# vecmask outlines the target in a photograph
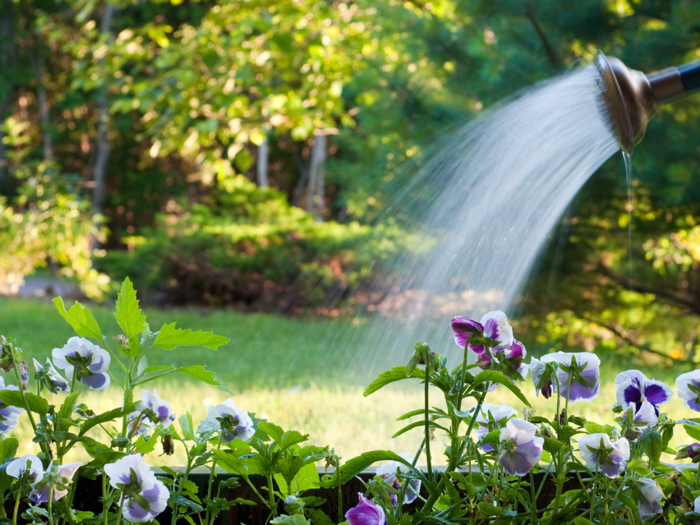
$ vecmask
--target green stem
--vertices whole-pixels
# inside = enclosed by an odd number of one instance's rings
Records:
[[[213,484],[213,480],[216,475],[215,471],[217,462],[217,458],[216,453],[212,462],[208,484],[207,498],[209,502],[206,509],[205,518],[205,523],[209,523],[211,511],[210,512],[212,490]],[[221,437],[219,434],[219,441],[217,445],[217,452],[220,451],[221,441]]]
[[[461,412],[462,395],[462,391],[466,383],[467,364],[468,358],[468,340],[465,344],[463,360],[462,369],[462,373],[460,393],[457,402],[457,407]]]
[[[535,490],[535,485],[534,476],[531,469],[529,475],[530,479],[531,497],[530,509],[530,513],[532,517],[532,523],[537,523],[537,498]]]
[[[268,488],[268,495],[269,501],[268,505],[273,515],[273,517],[277,517],[277,508],[274,495],[274,491],[272,474],[268,472],[267,476]]]
[[[191,470],[192,460],[189,450],[183,441],[187,456],[187,465],[183,476],[178,485],[177,494],[181,495],[184,488],[184,483],[188,478],[189,474]],[[179,515],[177,511],[177,506],[173,510],[172,516],[171,525],[176,525]],[[106,522],[104,525],[108,525]]]
[[[429,407],[429,390],[430,382],[429,378],[430,374],[430,365],[426,364],[425,381],[424,397],[425,411],[425,423],[424,427],[425,435],[425,448],[427,467],[427,479],[432,482],[431,448],[430,450],[430,430]]]
[[[342,500],[342,487],[340,473],[340,458],[335,454],[336,466],[336,474],[338,497],[338,524],[344,521],[343,505]]]
[[[103,470],[102,481],[102,497],[103,503],[102,501],[103,513],[103,525],[108,525],[108,509],[107,504],[108,500],[107,493],[107,479],[106,474]]]
[[[125,495],[126,494],[122,493],[121,496],[119,504],[119,508],[117,517],[116,521],[116,525],[120,525],[122,517],[122,512]]]
[[[13,516],[13,522],[12,520],[13,525],[17,525],[17,521],[19,505],[21,497],[21,488],[17,490],[14,509]]]
[[[48,517],[49,525],[53,525],[52,506],[53,494],[54,488],[53,483],[52,483],[49,489],[48,508]]]

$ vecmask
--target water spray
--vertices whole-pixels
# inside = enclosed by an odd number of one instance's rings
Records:
[[[629,68],[617,58],[607,57],[600,51],[595,61],[600,72],[603,91],[602,96],[611,129],[621,148],[625,152],[631,154],[635,145],[643,138],[646,127],[658,104],[676,100],[693,91],[700,90],[700,60],[677,67],[673,67],[647,75],[641,72]]]

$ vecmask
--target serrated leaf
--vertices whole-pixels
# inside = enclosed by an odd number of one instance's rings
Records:
[[[395,367],[382,373],[373,381],[369,385],[362,394],[365,397],[390,384],[403,379],[413,378],[418,379],[425,379],[425,372],[419,368],[412,371],[410,375],[406,375],[406,366],[395,366]]]
[[[663,440],[659,432],[655,430],[646,430],[638,440],[638,444],[641,450],[649,457],[650,461],[658,462],[664,449]]]
[[[257,424],[258,428],[267,434],[271,438],[275,441],[279,441],[284,433],[284,430],[279,426],[267,421],[262,421]]]
[[[211,332],[195,331],[188,329],[177,329],[174,323],[163,325],[159,332],[153,345],[165,350],[170,350],[179,346],[201,346],[215,350],[219,347],[228,343],[230,339],[225,337],[216,335]]]
[[[284,450],[294,445],[308,440],[309,434],[304,435],[297,431],[292,430],[284,432],[284,433],[279,441],[280,450]]]
[[[483,383],[489,383],[494,382],[502,385],[507,388],[527,406],[531,408],[531,405],[527,399],[517,386],[506,376],[502,372],[494,370],[487,370],[479,373],[474,380],[474,386]]]
[[[287,484],[288,485],[292,483],[292,481],[297,474],[305,465],[303,458],[293,455],[279,460],[278,465],[282,476]]]
[[[148,436],[140,436],[135,445],[135,450],[143,455],[145,455],[153,451],[158,441],[153,435],[148,439],[145,438]]]
[[[553,454],[557,454],[563,445],[562,442],[554,438],[544,437],[544,442],[543,449]]]
[[[146,329],[146,317],[140,309],[139,302],[136,292],[130,279],[126,277],[122,284],[116,303],[116,307],[114,315],[118,324],[123,331],[125,336],[129,339],[135,338]]]
[[[25,391],[24,396],[26,399],[27,405],[31,411],[44,415],[49,411],[49,403],[45,398]],[[0,401],[5,404],[25,409],[25,404],[21,392],[12,390],[4,390],[0,392]]]
[[[313,525],[335,525],[335,524],[326,513],[319,509],[305,508],[305,511],[308,515]]]
[[[606,433],[606,431],[605,427],[597,423],[591,421],[587,421],[583,425],[585,429],[589,434],[596,433]]]
[[[493,503],[484,502],[480,502],[477,506],[481,514],[486,517],[497,516],[505,515],[505,509],[499,506],[494,506]]]
[[[58,415],[59,419],[72,419],[73,412],[77,403],[77,400],[80,395],[80,391],[76,390],[67,396],[64,401],[59,410]]]
[[[390,460],[397,461],[413,469],[412,465],[400,456],[393,452],[384,450],[377,450],[364,453],[346,462],[340,469],[340,484],[344,484],[377,461]],[[338,482],[338,477],[335,473],[331,475],[325,475],[322,480],[320,486],[324,488],[329,488],[336,487]]]
[[[134,410],[134,406],[132,402],[126,407],[118,407],[95,416],[88,419],[82,423],[80,435],[83,435],[92,428],[97,425],[111,421],[124,415],[124,413],[129,413]]]
[[[90,311],[83,305],[76,301],[70,310],[66,311],[62,297],[56,297],[53,301],[59,313],[71,326],[79,337],[89,337],[102,340],[102,333],[98,323]]]
[[[171,491],[168,501],[169,504],[174,505],[186,507],[198,513],[204,510],[202,506],[195,502],[181,495]]]

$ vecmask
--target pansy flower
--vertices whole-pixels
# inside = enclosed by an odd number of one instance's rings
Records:
[[[4,435],[10,432],[16,426],[18,418],[24,411],[24,409],[6,404],[0,402],[0,434]],[[11,390],[16,391],[20,389],[16,386],[12,385],[5,386],[4,378],[0,377],[0,390]]]
[[[544,438],[536,436],[537,427],[533,424],[516,417],[508,420],[505,427],[500,430],[501,451],[498,460],[499,464],[511,475],[524,476],[540,461],[543,451]]]
[[[53,394],[55,394],[60,391],[63,392],[68,392],[70,389],[68,382],[60,375],[54,367],[49,358],[47,358],[45,367],[35,359],[33,359],[35,370],[35,379],[39,382]]]
[[[475,436],[477,440],[482,438],[490,432],[501,428],[505,427],[506,423],[509,418],[517,416],[517,410],[508,405],[495,405],[487,403],[483,403],[479,412],[476,416],[476,422],[473,428]],[[487,443],[479,447],[484,451],[489,452],[493,450],[492,445]],[[469,412],[473,412],[477,406],[470,408]]]
[[[634,404],[630,405],[622,416],[624,421],[623,426],[623,435],[629,440],[634,441],[640,437],[644,429],[655,427],[658,422],[658,416],[653,405],[649,401],[645,401],[640,404],[638,409]]]
[[[643,402],[647,401],[652,404],[657,416],[659,413],[659,405],[667,402],[673,397],[673,391],[664,382],[649,379],[641,372],[637,370],[628,370],[617,375],[615,379],[615,386],[618,403],[625,409],[634,404],[636,412],[640,409]]]
[[[600,391],[599,374],[600,360],[595,354],[586,352],[576,353],[557,352],[543,356],[541,360],[544,363],[557,363],[558,369],[556,373],[557,381],[553,386],[559,391],[561,396],[572,401],[586,401],[594,399]],[[569,392],[569,382],[572,384]]]
[[[154,388],[153,393],[146,390],[142,390],[143,394],[140,400],[136,405],[136,408],[141,411],[151,411],[150,416],[165,427],[168,427],[175,421],[176,417],[169,402],[159,399],[156,388]]]
[[[675,382],[678,390],[679,397],[684,400],[686,406],[692,410],[700,413],[700,370],[696,370],[681,375],[677,377]]]
[[[593,471],[601,470],[607,476],[614,479],[620,475],[620,470],[624,468],[630,456],[630,449],[628,440],[623,437],[612,443],[607,433],[594,433],[582,437],[579,441],[579,453],[589,469]]]
[[[478,354],[485,353],[486,346],[483,341],[478,341],[473,344],[469,341],[474,336],[480,336],[491,340],[495,343],[492,348],[505,348],[509,346],[513,343],[513,332],[512,328],[508,322],[505,314],[501,311],[491,311],[482,316],[480,323],[466,317],[458,317],[454,318],[451,324],[454,334],[455,340],[458,346],[463,347],[467,344],[469,349]]]
[[[403,485],[399,482],[397,474],[410,472],[410,469],[403,463],[396,461],[390,461],[376,468],[376,475],[381,477],[387,484],[395,489],[400,491]],[[417,498],[420,492],[421,485],[421,481],[417,479],[408,479],[403,503],[407,505],[413,503]],[[398,455],[409,462],[413,462],[413,457],[407,453],[401,453]],[[391,494],[390,496],[393,507],[397,505],[398,499],[395,494]]]
[[[537,397],[541,391],[546,400],[551,397],[553,388],[552,378],[555,376],[555,371],[552,364],[549,364],[532,357],[529,369],[536,392]]]
[[[202,421],[198,429],[198,433],[211,432],[216,431],[220,433],[220,438],[223,443],[227,444],[237,438],[247,442],[255,433],[252,420],[247,412],[239,409],[233,399],[229,398],[219,405],[208,408],[208,415],[206,419]]]
[[[641,478],[631,482],[638,495],[638,510],[641,521],[644,522],[657,515],[662,514],[663,510],[660,504],[664,493],[658,488],[657,484],[654,480],[646,478]]]
[[[46,472],[38,457],[30,454],[14,460],[6,467],[6,472],[9,476],[19,479],[32,501],[37,504],[48,502],[50,494],[53,501],[59,500],[67,494],[71,480],[82,463],[74,463],[55,466],[52,461]]]
[[[68,379],[72,381],[74,373],[77,380],[81,381],[91,389],[102,390],[110,384],[110,377],[107,372],[111,359],[108,352],[83,337],[71,337],[63,348],[55,348],[52,353],[53,359],[56,366],[64,371]]]
[[[75,474],[81,465],[81,463],[74,463],[63,465],[54,465],[52,461],[46,471],[42,473],[42,477],[33,483],[33,489],[29,496],[32,501],[37,504],[48,502],[50,497],[54,501],[60,500],[67,494],[72,480]]]
[[[108,475],[111,487],[121,491],[122,511],[124,518],[133,523],[141,523],[151,521],[166,508],[169,496],[169,492],[163,482],[156,479],[155,475],[143,460],[141,454],[134,454],[125,457],[104,466],[104,472]]]
[[[363,496],[362,493],[358,493],[359,500],[359,504],[346,512],[345,517],[350,525],[385,525],[387,521],[383,508]]]

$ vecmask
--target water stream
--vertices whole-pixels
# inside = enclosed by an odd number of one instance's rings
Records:
[[[408,357],[415,341],[424,340],[440,353],[456,352],[448,323],[454,315],[480,316],[485,311],[498,308],[510,313],[534,263],[566,208],[579,190],[600,165],[620,148],[608,128],[602,111],[597,69],[588,65],[542,83],[501,104],[455,132],[441,150],[394,198],[384,217],[410,216],[408,224],[425,240],[425,253],[410,252],[390,261],[397,277],[390,294],[382,301],[373,319],[359,330],[333,329],[328,335],[338,362],[369,373],[389,364],[402,364]]]

